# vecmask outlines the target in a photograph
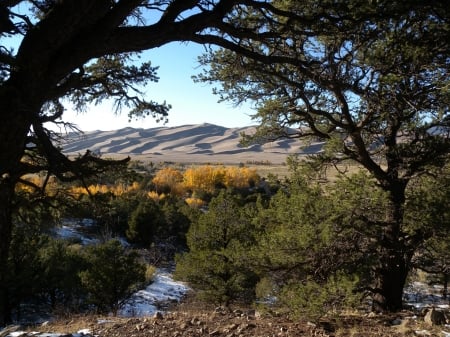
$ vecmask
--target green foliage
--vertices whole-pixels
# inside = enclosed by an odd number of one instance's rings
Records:
[[[288,193],[280,191],[273,197],[267,209],[259,209],[255,220],[263,230],[258,237],[257,258],[265,271],[276,270],[280,271],[273,277],[283,279],[287,276],[282,274],[289,270],[289,277],[296,278],[308,275],[308,271],[315,270],[317,274],[326,273],[326,269],[331,267],[330,262],[322,264],[322,258],[326,257],[325,249],[332,239],[332,228],[327,220],[330,216],[329,211],[329,202],[326,195],[321,192],[320,186],[310,186],[304,181],[297,180],[288,186]]]
[[[132,212],[130,216],[128,229],[126,233],[128,239],[132,242],[148,246],[153,242],[155,234],[164,227],[165,223],[164,216],[158,203],[150,199],[143,199],[139,204],[136,209]]]
[[[183,200],[176,198],[167,198],[162,201],[161,210],[164,217],[164,225],[159,228],[155,236],[161,241],[184,247],[186,244],[186,234],[189,228],[191,221],[188,216],[191,208],[186,205]]]
[[[374,285],[374,309],[395,311],[402,309],[402,291],[414,254],[428,238],[422,222],[415,230],[412,221],[414,214],[407,215],[408,187],[417,177],[443,167],[448,160],[450,149],[449,127],[450,115],[448,44],[450,33],[448,5],[442,1],[433,2],[369,1],[354,0],[320,1],[303,1],[274,1],[274,6],[281,10],[272,16],[256,12],[249,21],[247,13],[237,11],[231,21],[236,20],[244,31],[258,28],[258,32],[271,32],[266,36],[255,34],[239,40],[240,51],[221,49],[211,50],[199,60],[206,68],[195,80],[220,84],[215,92],[220,98],[238,104],[249,100],[255,103],[256,111],[253,117],[259,124],[254,134],[245,136],[245,142],[265,142],[283,137],[289,138],[316,139],[323,141],[322,151],[315,155],[319,162],[333,164],[350,160],[362,166],[385,192],[388,201],[379,199],[380,189],[368,188],[376,193],[374,202],[366,195],[355,190],[353,195],[363,197],[359,206],[342,194],[341,219],[335,219],[351,238],[350,242],[359,242],[353,238],[360,237],[364,246],[378,245],[378,252],[370,255]],[[355,224],[360,231],[350,229],[350,224]]]
[[[248,301],[254,298],[254,287],[257,281],[256,273],[251,269],[247,254],[248,250],[254,242],[254,234],[251,222],[251,217],[252,210],[244,205],[237,197],[222,192],[211,201],[208,212],[202,214],[197,221],[193,222],[187,234],[187,241],[189,252],[177,256],[175,277],[187,281],[200,291],[200,296],[206,300],[217,303],[228,304],[234,300]]]
[[[277,298],[276,304],[283,306],[294,315],[306,315],[317,318],[330,310],[339,310],[355,305],[364,294],[364,289],[374,281],[372,271],[376,263],[376,256],[378,249],[377,240],[380,234],[377,226],[373,226],[370,222],[383,221],[386,194],[364,173],[339,179],[334,183],[320,184],[303,174],[305,169],[299,163],[285,190],[280,190],[271,200],[267,208],[259,208],[254,220],[259,227],[257,242],[251,250],[255,269],[262,280],[257,287],[258,298],[263,301],[268,298]]]
[[[21,316],[21,306],[25,303],[38,299],[44,306],[49,304],[52,309],[64,307],[65,312],[81,309],[85,293],[81,286],[78,273],[86,267],[80,252],[63,240],[54,239],[42,234],[30,235],[28,228],[18,226],[15,230],[12,245],[12,252],[8,263],[9,269],[7,280],[10,291],[10,300],[17,317]]]
[[[106,231],[110,231],[120,236],[125,236],[129,225],[130,216],[137,208],[140,202],[140,197],[137,195],[126,195],[111,197],[106,197],[104,198],[100,195],[94,197],[94,207],[90,207],[92,211],[94,211],[93,217],[101,227],[103,227]]]
[[[137,253],[132,251],[126,251],[117,240],[111,240],[103,244],[95,246],[87,247],[86,251],[84,256],[88,265],[88,269],[80,272],[81,283],[88,294],[88,299],[97,309],[97,311],[105,313],[111,311],[116,314],[123,301],[140,286],[145,279],[146,267],[139,260]]]
[[[84,295],[79,276],[79,274],[86,266],[86,264],[77,248],[70,245],[62,240],[52,239],[50,237],[37,253],[40,268],[38,284],[40,285],[40,293],[50,300],[51,307],[64,306],[66,311],[77,309]]]
[[[419,269],[423,270],[441,279],[446,288],[450,277],[450,212],[448,206],[450,198],[450,172],[448,166],[443,169],[436,171],[433,178],[425,177],[418,179],[414,182],[414,188],[410,191],[406,206],[407,212],[406,221],[410,235],[414,237],[419,232],[425,239],[413,260],[414,266]],[[448,293],[448,289],[444,291]]]
[[[20,318],[20,304],[36,296],[40,289],[41,280],[40,276],[41,272],[37,253],[44,243],[42,236],[38,235],[27,235],[27,227],[16,227],[13,236],[11,247],[11,253],[8,260],[8,271],[4,280],[9,290],[9,299],[11,307],[17,311],[16,315]]]
[[[286,306],[294,317],[300,317],[314,320],[318,320],[325,315],[341,314],[342,310],[355,308],[360,304],[361,296],[355,291],[359,282],[358,277],[349,275],[338,271],[335,275],[331,275],[328,279],[320,283],[313,280],[307,280],[304,282],[295,282],[284,286],[279,296],[279,301]]]
[[[21,306],[24,302],[40,297],[47,299],[49,298],[48,288],[55,288],[59,287],[53,283],[53,279],[45,281],[45,268],[49,267],[42,263],[40,256],[41,252],[46,249],[51,245],[51,241],[45,233],[54,226],[66,204],[59,196],[50,197],[42,194],[38,191],[27,193],[23,190],[17,193],[15,200],[17,208],[13,218],[13,230],[9,257],[7,263],[8,271],[5,275],[4,282],[8,290],[9,303],[17,316],[19,317],[21,313]],[[61,293],[61,297],[67,295]],[[56,300],[52,303],[56,304]]]
[[[190,225],[189,213],[195,213],[195,210],[190,210],[182,200],[175,198],[166,198],[160,201],[154,201],[153,199],[143,198],[134,210],[129,210],[129,215],[128,228],[126,232],[127,237],[131,242],[143,245],[148,247],[153,243],[165,242],[169,244],[185,246],[185,235]]]

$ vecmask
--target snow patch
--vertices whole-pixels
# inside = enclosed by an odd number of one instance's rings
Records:
[[[152,284],[147,287],[135,293],[127,300],[125,302],[118,314],[125,317],[139,317],[152,315],[161,309],[165,305],[175,302],[179,302],[189,289],[188,286],[183,283],[174,281],[171,276],[170,272],[165,270],[158,270]]]

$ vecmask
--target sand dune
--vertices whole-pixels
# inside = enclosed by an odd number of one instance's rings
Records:
[[[255,144],[244,148],[239,142],[242,132],[250,134],[255,131],[255,127],[227,128],[206,123],[195,125],[186,125],[174,127],[160,127],[148,129],[137,129],[129,127],[117,130],[107,131],[91,131],[80,134],[70,133],[62,146],[64,152],[71,155],[81,154],[89,150],[105,157],[130,156],[136,159],[161,162],[165,161],[189,163],[215,162],[226,163],[269,162],[276,164],[284,163],[288,155],[297,153],[301,155],[314,153],[321,150],[322,143],[314,143],[303,149],[301,141],[290,139],[279,140],[263,144]]]

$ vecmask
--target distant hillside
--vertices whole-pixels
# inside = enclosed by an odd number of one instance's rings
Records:
[[[71,133],[63,145],[63,151],[69,155],[84,153],[87,149],[106,157],[119,155],[159,162],[163,161],[184,162],[208,162],[239,163],[268,161],[272,163],[284,163],[287,155],[295,153],[312,153],[320,150],[323,143],[315,143],[305,149],[301,149],[301,143],[297,140],[286,139],[272,142],[262,145],[254,145],[247,147],[242,147],[239,143],[241,133],[251,134],[255,131],[255,127],[227,128],[210,124],[200,124],[196,125],[186,125],[174,127],[161,127],[146,129],[125,128],[112,131],[91,131],[80,134]]]

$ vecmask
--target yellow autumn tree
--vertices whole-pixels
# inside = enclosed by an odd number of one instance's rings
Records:
[[[223,167],[214,167],[210,165],[206,165],[194,168],[190,168],[185,171],[183,176],[184,186],[188,189],[192,191],[204,191],[209,193],[213,193],[217,186],[223,185],[223,180],[225,172]]]
[[[203,166],[187,169],[183,175],[185,188],[192,191],[202,191],[212,193],[220,186],[227,187],[245,188],[250,187],[251,182],[258,182],[260,178],[255,169],[244,167],[229,167],[205,165]]]
[[[246,188],[250,186],[251,181],[256,182],[260,179],[255,169],[251,169],[246,167],[227,167],[225,170],[224,180],[223,182],[226,187]]]
[[[206,202],[199,198],[189,197],[191,198],[186,198],[185,201],[189,206],[195,208],[199,208],[205,205],[206,203]]]
[[[42,193],[43,190],[46,196],[52,196],[56,195],[61,188],[57,183],[54,177],[41,176],[36,174],[32,174],[24,177],[20,180],[16,187],[16,192],[20,192],[31,193],[37,192]]]
[[[138,191],[141,187],[138,182],[134,182],[130,184],[124,184],[122,183],[115,185],[94,184],[90,185],[86,188],[81,186],[75,186],[70,188],[69,191],[70,194],[77,197],[83,195],[92,194],[90,195],[103,194],[110,193],[116,196],[120,196],[127,193]]]
[[[166,167],[158,171],[152,181],[156,188],[156,192],[160,193],[163,192],[167,192],[171,194],[180,196],[184,193],[183,178],[183,174],[179,171],[175,169],[170,167]]]

